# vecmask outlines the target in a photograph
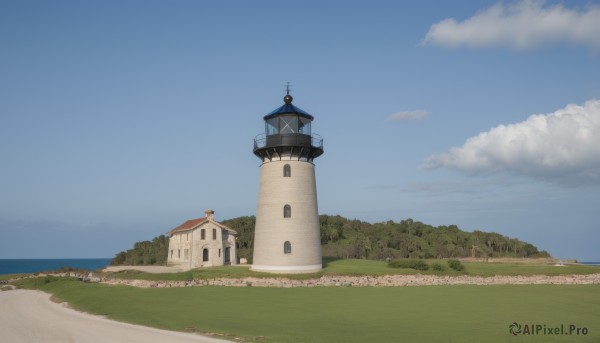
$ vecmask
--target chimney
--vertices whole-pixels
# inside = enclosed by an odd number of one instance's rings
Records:
[[[212,221],[214,221],[214,211],[210,209],[207,209],[205,212],[205,214],[206,218]]]

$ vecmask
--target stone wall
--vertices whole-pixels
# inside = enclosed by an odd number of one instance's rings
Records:
[[[190,287],[205,286],[256,287],[291,288],[296,287],[392,287],[415,286],[462,285],[503,285],[548,284],[563,285],[600,284],[600,274],[572,275],[547,276],[543,275],[523,276],[494,276],[490,277],[466,276],[405,275],[365,276],[324,276],[316,279],[300,280],[294,280],[282,278],[258,278],[254,277],[238,278],[221,278],[205,280],[175,281],[162,280],[158,281],[144,280],[115,279],[106,277],[101,274],[93,273],[80,273],[70,272],[68,273],[56,273],[21,276],[15,279],[3,280],[0,284],[9,284],[17,279],[24,278],[43,277],[47,275],[62,277],[74,277],[86,282],[99,282],[111,285],[125,285],[146,288]]]
[[[424,275],[411,275],[361,276],[324,276],[318,279],[300,280],[295,280],[280,278],[261,278],[249,277],[236,279],[232,278],[224,278],[205,280],[177,281],[159,281],[112,279],[102,279],[101,282],[113,285],[125,285],[148,288],[183,287],[203,286],[258,287],[290,288],[295,287],[392,287],[415,286],[452,285],[475,285],[534,284],[559,284],[563,285],[578,284],[600,284],[600,274],[574,275],[548,276],[543,275],[527,276],[497,276],[489,277],[467,276],[446,276]]]

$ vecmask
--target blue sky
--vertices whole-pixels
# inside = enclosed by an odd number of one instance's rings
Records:
[[[451,1],[306,1],[302,2],[260,1],[1,1],[0,7],[0,258],[110,257],[140,240],[151,239],[212,207],[218,220],[256,213],[259,161],[252,153],[253,138],[264,130],[263,116],[282,104],[286,82],[290,82],[295,105],[314,115],[313,130],[324,138],[325,155],[316,160],[320,212],[375,222],[410,218],[434,225],[456,225],[465,230],[493,231],[528,241],[560,258],[600,261],[600,226],[600,3],[596,1]]]

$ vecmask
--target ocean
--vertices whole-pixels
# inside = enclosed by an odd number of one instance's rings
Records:
[[[32,273],[44,271],[56,270],[62,267],[70,267],[92,271],[106,267],[112,259],[110,258],[90,258],[86,259],[0,259],[0,274]]]
[[[45,271],[56,270],[62,267],[70,267],[92,271],[106,267],[112,259],[110,258],[93,258],[91,259],[0,259],[0,275],[5,274],[30,273]],[[600,268],[600,262],[580,262],[581,264],[599,266]]]

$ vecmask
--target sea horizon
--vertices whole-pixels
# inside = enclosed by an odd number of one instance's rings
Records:
[[[86,259],[90,260],[95,259],[112,259],[112,257],[53,257],[51,258],[0,258],[0,260],[77,260]]]
[[[103,258],[98,258],[10,258],[0,259],[0,275],[13,274],[21,274],[36,273],[44,271],[53,271],[62,268],[72,268],[81,269],[89,271],[93,271],[104,268],[110,264],[112,258]],[[586,261],[588,262],[578,262],[582,264],[600,267],[600,262]]]
[[[92,271],[104,268],[109,264],[112,258],[17,258],[11,259],[0,259],[0,275],[10,274],[31,273],[35,273],[45,271],[50,271],[57,270],[61,268],[74,268]]]

